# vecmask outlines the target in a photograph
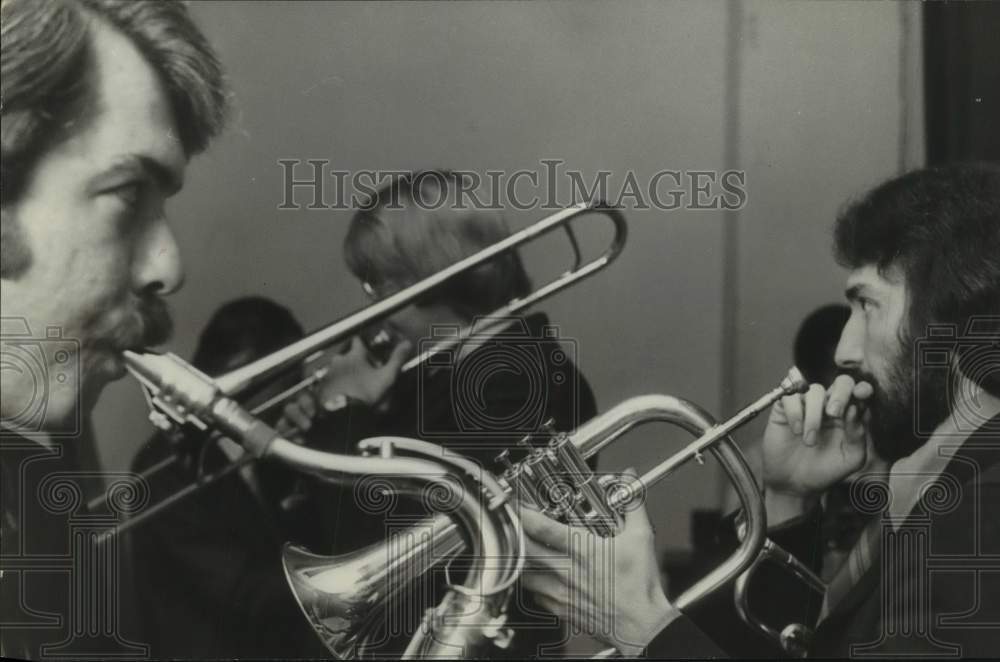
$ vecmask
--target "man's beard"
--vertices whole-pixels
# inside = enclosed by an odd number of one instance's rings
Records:
[[[870,382],[875,392],[868,402],[870,414],[869,431],[874,449],[881,458],[891,463],[910,455],[926,442],[926,438],[921,438],[917,431],[934,429],[950,415],[948,371],[929,369],[919,370],[914,355],[915,344],[907,333],[901,340],[900,351],[892,363],[884,383],[880,383],[870,372],[853,371],[852,375],[855,379]]]

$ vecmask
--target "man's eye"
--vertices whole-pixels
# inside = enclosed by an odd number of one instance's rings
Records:
[[[134,182],[117,187],[113,192],[128,208],[132,209],[137,208],[141,200],[143,186],[141,182]]]
[[[871,312],[876,307],[875,302],[870,299],[864,298],[860,298],[860,304],[862,308],[865,313]]]

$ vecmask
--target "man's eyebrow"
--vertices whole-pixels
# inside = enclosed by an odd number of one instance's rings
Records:
[[[854,302],[864,297],[878,299],[877,290],[870,285],[865,283],[858,283],[849,287],[845,291],[845,296],[848,301]]]
[[[857,284],[850,287],[845,290],[845,296],[848,301],[857,301],[860,297],[865,288],[863,284]]]
[[[182,177],[172,168],[151,156],[136,154],[129,154],[119,158],[106,170],[98,176],[97,180],[105,180],[119,174],[131,174],[137,171],[143,171],[153,178],[157,183],[168,195],[172,195],[179,191],[183,185]]]

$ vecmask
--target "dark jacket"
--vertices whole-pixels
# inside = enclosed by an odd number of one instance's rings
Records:
[[[937,656],[994,657],[1000,646],[1000,573],[996,573],[996,558],[1000,557],[1000,438],[1000,417],[994,417],[968,437],[939,477],[923,489],[920,501],[898,529],[883,529],[881,555],[819,625],[810,648],[811,657],[900,656]],[[647,657],[775,655],[774,649],[748,649],[746,634],[719,634],[718,622],[736,623],[730,585],[712,596],[703,606],[668,626],[647,648]],[[821,518],[815,512],[770,534],[773,539],[816,570],[820,556]],[[774,618],[776,607],[808,614],[817,610],[787,574],[772,573],[763,598],[759,592],[757,604],[766,619]]]
[[[128,617],[127,606],[122,601],[122,588],[128,584],[121,565],[120,539],[105,537],[123,517],[129,489],[118,489],[107,507],[90,508],[87,497],[103,492],[106,478],[118,483],[122,476],[81,469],[77,458],[81,436],[53,436],[51,446],[44,446],[31,439],[5,430],[0,431],[0,584],[0,647],[5,657],[19,659],[142,657],[149,651]]]
[[[553,418],[556,430],[569,431],[596,415],[596,404],[591,389],[574,364],[573,344],[557,337],[544,314],[534,314],[488,340],[471,339],[473,350],[458,361],[452,355],[430,360],[417,370],[402,375],[394,388],[390,408],[382,414],[357,405],[317,419],[308,436],[308,445],[343,453],[352,452],[358,440],[381,435],[403,436],[432,442],[480,463],[485,469],[500,474],[503,467],[494,461],[499,452],[509,449],[515,462],[525,454],[518,442]],[[398,499],[388,512],[376,503],[358,503],[366,498],[360,489],[315,484],[313,501],[323,509],[317,520],[330,523],[326,538],[312,544],[344,554],[385,539],[389,529],[405,528],[429,513],[416,500]],[[516,631],[514,642],[505,654],[497,650],[495,655],[519,658],[559,653],[563,636],[555,618],[535,605],[530,593],[518,590],[507,620]],[[393,606],[407,624],[400,630],[412,633],[433,593],[435,605],[443,595],[444,581],[440,574],[403,598],[413,600],[409,607]],[[380,654],[398,653],[409,637],[386,637],[387,647],[378,650]],[[547,436],[538,433],[528,440],[533,446],[548,442]],[[452,565],[453,571],[461,566],[461,558]],[[456,571],[451,579],[461,579],[462,573]]]
[[[5,656],[29,659],[41,659],[43,645],[52,646],[63,640],[68,633],[69,582],[63,573],[71,567],[66,562],[70,553],[66,518],[43,507],[38,497],[39,489],[47,476],[67,471],[70,467],[59,448],[50,450],[16,434],[3,431],[0,435],[0,473],[3,517],[0,530],[0,549],[2,553],[0,585],[0,622],[0,642]]]
[[[275,498],[259,499],[238,473],[231,473],[213,485],[171,507],[133,529],[129,534],[137,603],[153,658],[211,659],[216,658],[257,658],[280,659],[326,656],[327,652],[303,617],[285,580],[280,555],[282,544],[293,536],[274,504]],[[151,475],[148,480],[153,504],[191,482],[194,474],[188,467],[174,466]],[[142,471],[168,455],[172,448],[167,439],[157,434],[139,451],[132,469]],[[206,470],[212,473],[228,461],[214,444],[206,460]],[[267,468],[261,465],[258,472],[266,487]]]

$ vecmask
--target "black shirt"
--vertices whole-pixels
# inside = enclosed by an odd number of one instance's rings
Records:
[[[148,648],[128,618],[128,605],[123,603],[123,587],[127,586],[127,574],[119,562],[122,554],[119,538],[107,535],[124,517],[132,497],[139,495],[120,474],[81,470],[77,457],[80,436],[54,436],[48,446],[4,429],[0,433],[0,481],[2,516],[0,523],[0,646],[5,657],[26,659],[140,657],[148,655]],[[103,492],[105,479],[116,485],[111,498],[92,509],[87,497]]]
[[[302,615],[284,577],[280,554],[283,543],[294,536],[276,507],[276,498],[258,498],[237,471],[133,528],[128,534],[135,580],[137,605],[153,657],[199,659],[246,657],[280,659],[326,656],[326,651]],[[177,465],[153,474],[148,481],[154,503],[190,483],[195,473],[191,466]],[[157,434],[142,448],[132,466],[140,472],[170,454],[172,447],[165,437]],[[212,473],[229,461],[215,444],[209,447],[204,469]],[[256,467],[261,478],[285,468],[261,464]]]

